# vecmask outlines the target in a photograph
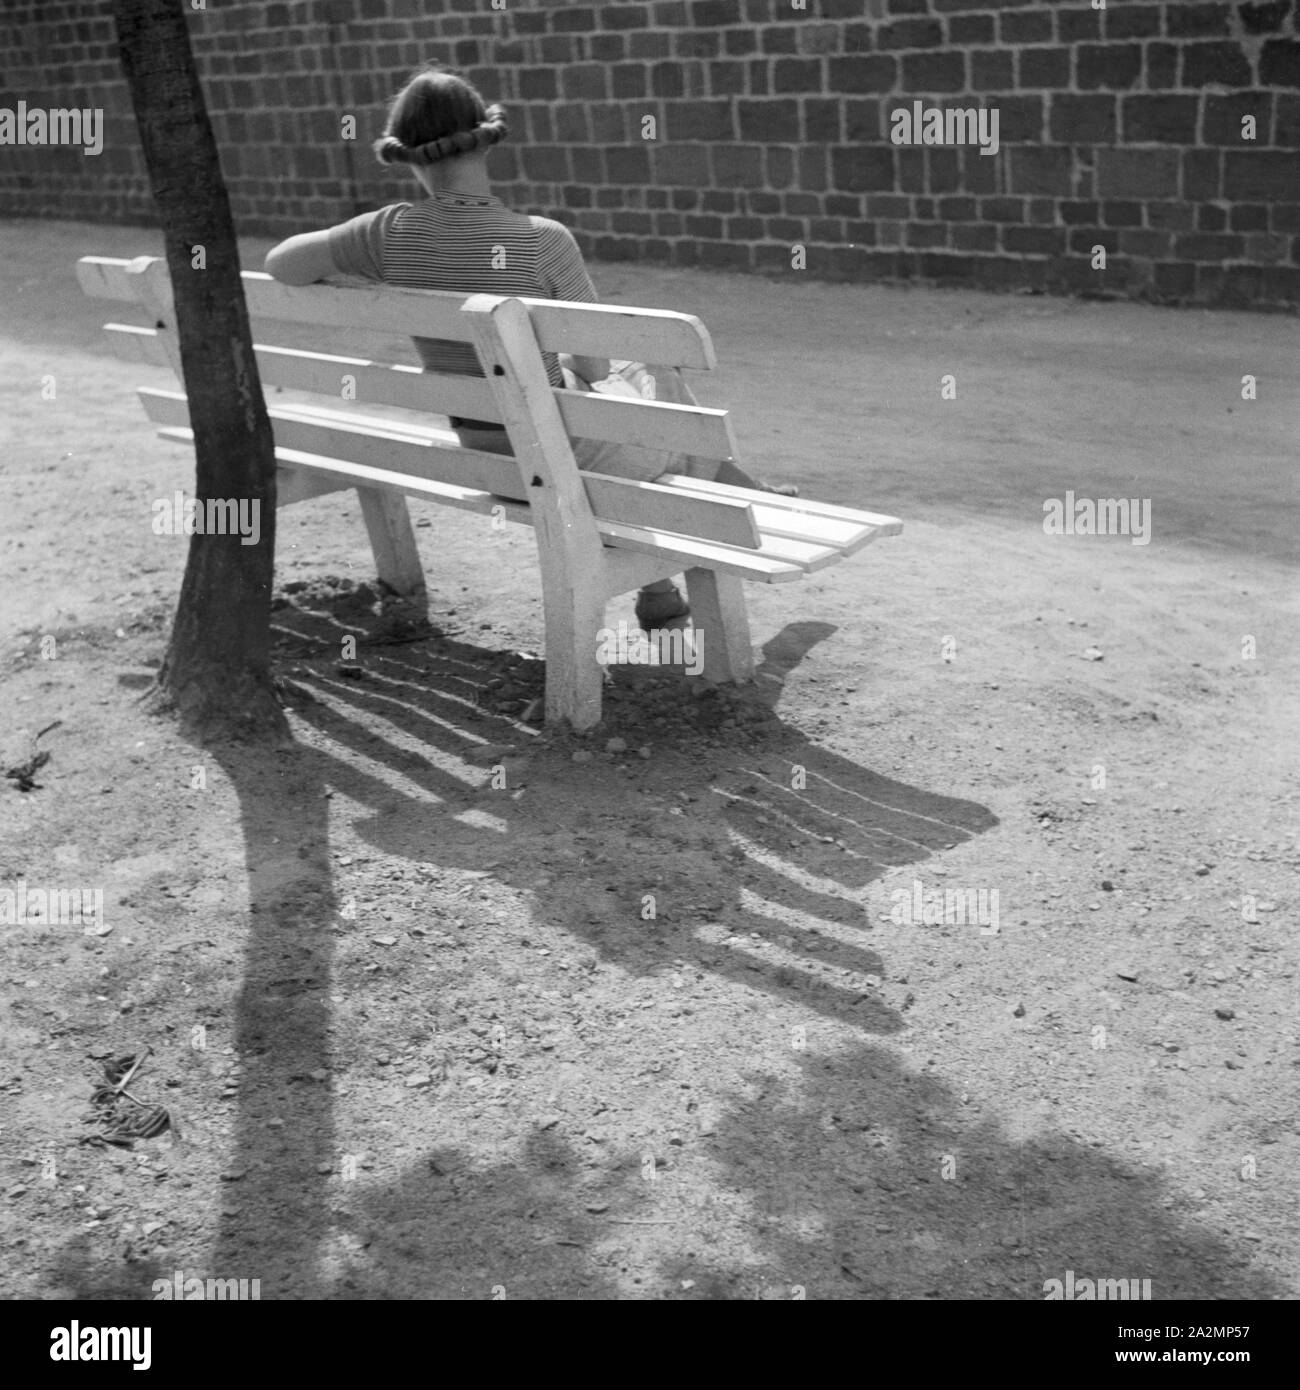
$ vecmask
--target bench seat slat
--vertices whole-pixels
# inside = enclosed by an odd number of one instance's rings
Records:
[[[409,422],[359,416],[323,407],[285,404],[269,410],[277,444],[314,455],[381,469],[399,467],[417,478],[526,502],[526,493],[514,459],[461,448],[451,432]],[[595,517],[756,550],[762,545],[749,503],[730,497],[697,498],[674,489],[586,472],[580,474]],[[188,426],[188,406],[184,393],[141,388],[139,394],[151,420],[166,426]]]
[[[507,520],[520,524],[533,524],[528,504],[478,490],[414,477],[408,473],[345,462],[293,449],[277,447],[276,458],[285,466],[341,480],[341,487],[367,486],[418,497],[486,514],[501,507]],[[785,582],[802,577],[805,567],[785,559],[607,521],[597,520],[597,527],[606,545],[674,560],[686,568],[704,564],[757,582]],[[192,445],[194,432],[188,427],[161,427],[159,436],[171,442]]]
[[[902,533],[903,523],[898,518],[833,504],[822,503],[802,498],[789,498],[756,490],[737,487],[680,475],[667,475],[658,480],[663,485],[705,495],[723,495],[747,498],[754,506],[796,514],[824,517],[846,521],[857,525],[874,527],[876,535],[893,535]]]

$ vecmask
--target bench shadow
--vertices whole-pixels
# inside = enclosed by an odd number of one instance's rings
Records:
[[[765,1276],[810,1287],[810,1296],[897,1298],[928,1260],[937,1297],[1035,1297],[1022,1260],[1004,1241],[1027,1192],[1043,1224],[1067,1197],[1080,1219],[1041,1261],[1045,1279],[1071,1268],[1104,1276],[1155,1275],[1132,1260],[1134,1230],[1148,1233],[1153,1253],[1193,1247],[1185,1276],[1194,1297],[1218,1297],[1224,1281],[1199,1277],[1213,1257],[1230,1269],[1228,1250],[1159,1213],[1157,1182],[1061,1138],[1014,1146],[993,1124],[964,1126],[960,1104],[943,1081],[906,1072],[895,1055],[869,1042],[905,1026],[878,988],[886,962],[872,945],[861,892],[890,867],[914,864],[997,825],[986,807],[900,783],[817,746],[773,716],[746,736],[736,703],[722,705],[646,764],[643,787],[633,754],[574,761],[570,751],[484,701],[504,686],[527,698],[541,671],[447,636],[413,641],[366,618],[365,605],[350,597],[276,611],[281,664],[303,728],[298,746],[272,754],[230,747],[214,751],[240,796],[252,909],[232,1041],[244,1068],[214,1271],[263,1279],[263,1298],[490,1297],[618,1297],[607,1254],[583,1253],[602,1240],[600,1210],[643,1211],[645,1188],[636,1154],[584,1176],[575,1134],[535,1129],[517,1160],[487,1166],[445,1143],[405,1166],[396,1182],[341,1189],[332,1092],[334,951],[343,901],[330,864],[327,808],[336,796],[360,808],[352,826],[376,851],[424,872],[476,872],[523,893],[533,919],[562,925],[597,958],[633,975],[652,975],[678,961],[852,1024],[864,1040],[857,1050],[807,1067],[807,1093],[765,1099],[759,1115],[737,1105],[717,1127],[706,1162],[725,1185],[745,1188]],[[771,709],[785,675],[830,628],[809,622],[788,627],[764,647],[755,699]],[[739,1263],[686,1249],[662,1276],[689,1282],[693,1297],[750,1297]],[[888,1134],[865,1168],[843,1116],[867,1113]],[[1006,1174],[1024,1174],[1019,1205],[955,1200]],[[669,681],[629,686],[628,705],[649,699],[650,729],[682,692]],[[821,1232],[796,1236],[782,1229],[792,1201],[816,1209]],[[964,1186],[925,1179],[946,1152],[962,1155]],[[511,835],[551,846],[542,869],[511,852]],[[686,1247],[703,1217],[688,1205],[677,1214]],[[913,1225],[928,1234],[902,1248],[888,1232]],[[358,638],[356,662],[336,660],[345,635]],[[895,1276],[879,1265],[882,1245],[894,1250]],[[434,1091],[412,1095],[411,1106],[432,1107]]]

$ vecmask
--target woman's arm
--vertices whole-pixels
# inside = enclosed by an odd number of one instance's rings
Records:
[[[330,228],[318,231],[296,235],[280,243],[268,253],[264,265],[265,271],[281,282],[292,285],[307,285],[340,273],[331,254],[329,243]]]

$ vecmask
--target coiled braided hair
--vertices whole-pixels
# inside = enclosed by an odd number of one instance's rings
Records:
[[[373,145],[380,162],[425,166],[496,144],[509,134],[503,106],[487,104],[473,85],[454,72],[433,64],[412,78],[391,103],[385,134]]]

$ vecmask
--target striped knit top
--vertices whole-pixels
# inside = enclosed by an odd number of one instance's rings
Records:
[[[567,227],[552,219],[509,211],[498,198],[437,190],[418,204],[399,203],[361,215],[330,229],[328,245],[338,271],[398,286],[464,293],[488,293],[595,303],[597,296],[574,237]],[[419,338],[412,340],[426,369],[459,375],[483,376],[473,345],[448,340]],[[544,360],[552,385],[564,384],[555,353],[544,353]]]

